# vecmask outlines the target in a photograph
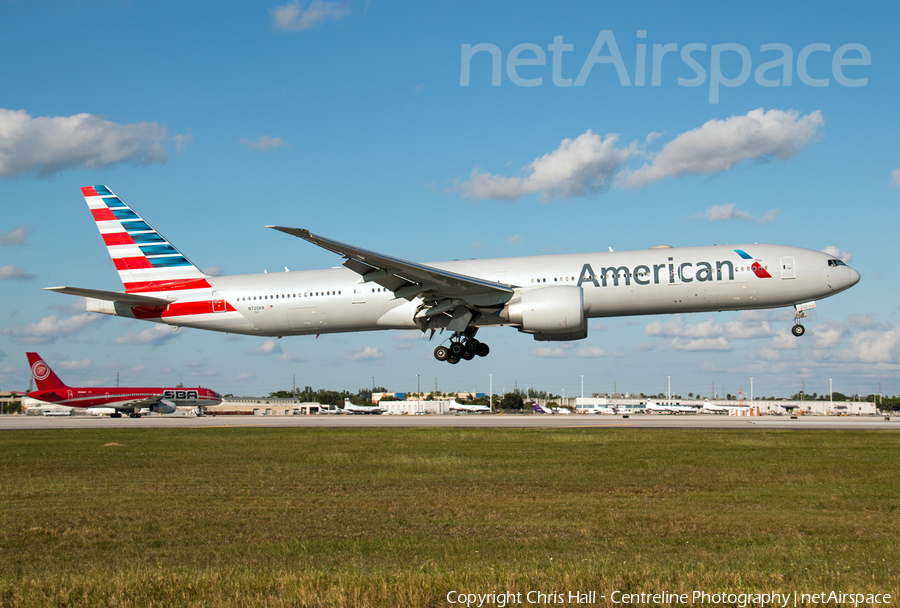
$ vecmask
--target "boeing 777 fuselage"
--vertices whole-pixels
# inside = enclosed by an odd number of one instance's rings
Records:
[[[538,340],[556,341],[586,338],[589,318],[795,307],[794,335],[803,335],[803,306],[855,286],[860,275],[835,256],[812,250],[784,245],[750,244],[674,248],[662,246],[644,250],[472,260],[420,264],[381,254],[310,233],[304,229],[270,226],[343,256],[345,268],[211,277],[203,273],[104,185],[81,189],[125,287],[124,293],[56,286],[53,291],[86,297],[89,311],[207,330],[272,337],[380,330],[451,330],[450,345],[435,348],[435,357],[452,363],[488,354],[488,346],[473,337],[481,327],[512,326]]]

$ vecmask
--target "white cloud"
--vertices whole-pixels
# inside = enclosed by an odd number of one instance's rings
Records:
[[[697,351],[727,351],[731,350],[731,345],[725,337],[696,339],[691,339],[676,337],[671,340],[669,344],[672,349],[678,351],[696,352]]]
[[[899,168],[891,172],[891,186],[896,188],[900,186],[900,168]]]
[[[80,360],[62,361],[58,363],[59,368],[65,370],[74,370],[85,369],[91,365],[91,360],[88,358]]]
[[[378,348],[370,346],[366,346],[347,353],[344,358],[350,361],[368,361],[381,359],[384,357],[384,353]]]
[[[0,266],[0,281],[7,280],[11,280],[26,281],[35,278],[35,275],[26,273],[20,268],[13,264]]]
[[[700,371],[706,373],[718,372],[719,368],[717,362],[708,360],[704,360],[700,367]]]
[[[521,236],[517,234],[507,240],[507,241],[515,247],[516,247],[521,244],[522,240]]]
[[[25,245],[27,237],[27,235],[34,232],[34,228],[30,227],[25,224],[23,224],[8,232],[0,231],[0,246],[19,245]]]
[[[853,259],[852,255],[841,250],[835,246],[828,246],[821,251],[826,254],[841,260],[846,263],[850,263]]]
[[[300,8],[300,0],[293,0],[289,3],[269,10],[274,26],[279,29],[295,31],[302,31],[318,26],[327,19],[339,20],[349,13],[349,9],[345,6],[336,2],[326,2],[322,0],[313,0],[306,9]]]
[[[245,351],[249,354],[261,355],[265,356],[272,355],[277,355],[276,360],[282,362],[305,362],[309,359],[302,355],[283,350],[275,339],[266,340],[261,346]]]
[[[532,351],[532,355],[539,357],[546,358],[562,358],[566,357],[565,349],[559,347],[553,348],[547,347],[543,347]]]
[[[86,308],[86,302],[85,298],[77,298],[73,299],[69,299],[65,300],[65,303],[55,303],[50,305],[49,308],[55,309],[67,315],[76,315],[85,312]]]
[[[596,346],[590,346],[581,348],[577,351],[576,356],[580,358],[600,358],[609,356],[609,354],[604,350]]]
[[[844,337],[846,332],[844,327],[837,323],[826,321],[824,324],[814,327],[811,332],[815,338],[814,347],[818,349],[832,349],[836,348]]]
[[[190,131],[185,134],[178,134],[170,138],[174,145],[178,154],[182,154],[188,145],[192,144],[194,140],[192,133]]]
[[[174,326],[164,325],[156,325],[138,333],[131,333],[119,336],[113,341],[117,344],[159,346],[171,340],[184,332],[183,330],[176,332]]]
[[[630,157],[644,154],[643,150],[661,135],[655,132],[648,134],[644,144],[634,142],[624,147],[617,146],[618,134],[607,134],[605,138],[589,130],[574,139],[564,139],[557,149],[542,156],[523,168],[527,174],[523,177],[505,177],[473,169],[467,181],[455,180],[448,192],[460,192],[463,198],[474,200],[490,199],[513,200],[528,194],[540,194],[542,202],[586,196],[609,190],[616,183],[632,189],[642,187],[668,177],[678,177],[694,174],[718,173],[746,161],[786,160],[794,156],[804,147],[816,141],[825,122],[820,111],[801,116],[798,112],[758,108],[745,115],[711,120],[699,127],[675,137],[647,164],[633,171],[623,167]],[[731,210],[713,208],[706,213],[714,215],[726,212],[727,217],[709,219],[754,219],[745,212],[737,212],[732,206]],[[778,211],[772,209],[756,221],[766,223],[774,219]]]
[[[769,320],[765,319],[755,319],[750,315],[746,313],[740,313],[725,324],[725,334],[728,338],[737,339],[749,339],[768,338],[780,333],[771,324]]]
[[[394,337],[394,346],[396,349],[403,350],[414,348],[426,338],[421,332],[415,331],[404,331],[402,332],[398,332]]]
[[[471,200],[492,199],[516,200],[526,194],[540,193],[542,201],[591,195],[611,188],[612,179],[627,159],[637,151],[635,143],[623,149],[615,146],[619,135],[609,133],[604,139],[589,129],[575,139],[564,139],[557,149],[535,160],[524,168],[531,172],[527,177],[505,177],[472,170],[470,181],[456,184],[450,191],[461,191],[463,197]]]
[[[67,318],[60,318],[55,315],[48,316],[37,322],[22,326],[16,324],[11,328],[5,327],[1,334],[10,336],[18,342],[30,344],[41,344],[53,342],[59,338],[73,335],[89,327],[98,325],[105,319],[101,315],[84,313]]]
[[[735,203],[729,203],[721,205],[713,205],[702,213],[698,214],[692,217],[699,218],[704,218],[710,221],[719,221],[742,220],[756,221],[760,224],[766,224],[772,221],[777,216],[778,210],[771,210],[758,219],[754,218],[749,212],[738,210]]]
[[[304,355],[291,352],[288,351],[284,351],[276,357],[276,360],[282,362],[307,362],[308,358]]]
[[[842,351],[842,359],[846,361],[854,361],[868,363],[900,363],[900,327],[893,327],[884,331],[872,330],[862,331],[851,337],[849,341],[849,348]]]
[[[168,140],[168,130],[154,122],[120,125],[86,113],[65,117],[32,117],[22,110],[15,111],[0,108],[0,177],[14,177],[36,172],[38,177],[47,178],[69,168],[105,168],[124,162],[139,165],[167,162],[168,154],[162,145]]]
[[[653,321],[645,326],[645,335],[666,338],[665,346],[676,351],[728,351],[732,348],[730,340],[735,339],[742,340],[774,337],[778,332],[772,326],[765,313],[761,314],[756,311],[741,312],[724,324],[712,318],[696,323],[688,324],[681,315],[676,315],[664,321]]]
[[[245,351],[249,354],[267,355],[272,354],[278,354],[283,352],[281,348],[274,339],[265,341],[261,346]]]
[[[280,147],[290,146],[279,137],[273,138],[267,135],[259,137],[255,140],[251,140],[246,138],[240,140],[241,145],[254,150],[265,152],[274,150]]]
[[[634,188],[646,186],[666,177],[679,177],[687,175],[715,173],[726,170],[743,161],[772,159],[786,160],[797,154],[801,148],[815,141],[824,122],[821,112],[816,111],[801,117],[796,111],[784,111],[772,109],[767,112],[760,108],[741,116],[733,116],[724,120],[714,119],[697,128],[680,135],[665,145],[660,153],[650,163],[626,176],[624,185]]]

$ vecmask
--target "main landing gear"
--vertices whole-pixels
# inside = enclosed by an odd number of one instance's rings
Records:
[[[461,359],[470,360],[477,356],[483,357],[488,355],[490,351],[489,346],[485,343],[478,341],[472,336],[464,336],[457,331],[452,338],[449,346],[440,345],[434,349],[434,357],[440,361],[446,361],[452,364],[457,364]]]

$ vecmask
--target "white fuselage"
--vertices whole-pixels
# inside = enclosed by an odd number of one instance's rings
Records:
[[[456,261],[428,264],[435,268],[512,286],[517,293],[540,287],[580,286],[583,292],[585,318],[771,308],[784,307],[825,298],[848,288],[860,280],[857,272],[844,265],[831,265],[832,257],[820,252],[789,246],[746,244]],[[163,314],[137,315],[151,321],[224,332],[268,336],[302,335],[394,329],[417,329],[413,320],[419,300],[395,299],[391,291],[373,282],[361,284],[359,274],[340,266],[333,269],[209,277],[210,288],[172,292],[153,291],[153,297],[178,297]],[[514,325],[500,315],[483,315],[473,323],[478,326]],[[87,309],[110,313],[109,304],[90,302]]]

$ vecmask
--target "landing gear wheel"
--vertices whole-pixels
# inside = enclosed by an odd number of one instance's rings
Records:
[[[123,414],[119,413],[114,413],[109,416],[112,418],[121,418]]]
[[[460,342],[456,341],[450,344],[449,349],[450,353],[456,356],[457,360],[459,359],[463,351],[463,346]]]
[[[468,360],[472,360],[475,356],[476,355],[475,350],[469,348],[465,348],[461,354],[461,358],[468,361]]]
[[[450,353],[448,348],[442,345],[440,345],[434,349],[434,357],[439,361],[443,361],[447,360],[448,356]]]
[[[803,336],[805,332],[805,328],[803,325],[799,324],[795,324],[792,328],[792,334],[797,337]]]
[[[475,354],[480,357],[484,357],[488,355],[490,351],[489,346],[481,341],[475,349]]]
[[[451,364],[457,364],[460,360],[460,356],[456,355],[451,352],[447,357],[446,361]]]

